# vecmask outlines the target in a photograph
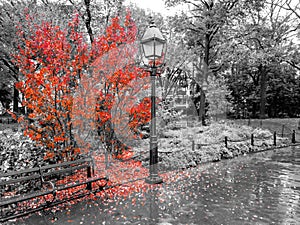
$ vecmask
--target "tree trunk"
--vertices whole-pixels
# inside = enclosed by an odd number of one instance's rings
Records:
[[[19,92],[14,86],[13,95],[13,111],[14,113],[18,113],[18,104],[19,96]]]
[[[203,90],[201,89],[200,101],[199,114],[199,123],[200,121],[202,125],[203,125],[207,124],[205,122],[205,94]]]
[[[90,0],[84,0],[84,4],[85,3],[87,18],[86,16],[84,23],[85,22],[86,27],[90,40],[91,44],[93,44],[94,39],[93,32],[91,26],[91,21],[92,17],[90,9]]]
[[[259,68],[260,72],[260,119],[262,119],[266,118],[266,102],[267,98],[266,94],[267,88],[267,71],[265,67],[261,65]]]
[[[205,38],[204,60],[203,71],[203,75],[201,80],[202,86],[200,92],[201,90],[200,100],[199,119],[202,123],[202,125],[206,125],[205,118],[205,104],[206,100],[205,99],[206,97],[203,89],[203,85],[207,80],[208,75],[209,71],[209,63],[210,45],[210,35],[206,33]]]

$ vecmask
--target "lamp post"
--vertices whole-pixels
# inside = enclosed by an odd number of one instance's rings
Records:
[[[160,60],[164,55],[166,45],[166,41],[163,37],[161,32],[156,26],[152,20],[149,26],[146,30],[141,40],[141,45],[143,52],[144,57],[148,60],[148,67],[150,68],[151,76],[151,110],[150,145],[150,160],[149,175],[145,181],[150,184],[158,184],[163,182],[162,178],[158,174],[157,170],[158,158],[158,140],[156,130],[156,97],[155,95],[156,91],[155,87],[156,79],[157,69],[160,65],[157,62],[157,60]]]

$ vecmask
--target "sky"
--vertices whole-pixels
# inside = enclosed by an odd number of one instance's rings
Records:
[[[136,4],[138,7],[146,9],[149,9],[155,12],[162,13],[164,17],[164,15],[171,15],[175,13],[176,9],[176,8],[172,10],[166,8],[163,0],[129,0],[125,0],[125,4],[128,5],[131,3]]]
[[[171,15],[175,14],[176,11],[178,11],[178,7],[177,9],[175,8],[172,10],[166,8],[163,0],[125,0],[125,4],[128,4],[133,3],[140,7],[141,8],[147,9],[151,9],[152,11],[162,13],[164,17],[164,15]],[[299,1],[300,0],[292,0],[291,3],[292,6],[296,5]]]

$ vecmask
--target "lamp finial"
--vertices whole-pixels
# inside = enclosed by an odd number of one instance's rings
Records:
[[[149,26],[150,28],[155,27],[156,27],[154,20],[154,19],[151,15],[149,18],[150,21]]]

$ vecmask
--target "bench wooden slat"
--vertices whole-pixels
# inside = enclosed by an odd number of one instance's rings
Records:
[[[53,190],[49,190],[45,191],[24,195],[13,197],[7,198],[7,200],[1,201],[0,202],[0,207],[6,206],[11,204],[20,202],[46,195],[54,193],[53,192]],[[99,177],[101,178],[96,178],[88,180],[84,182],[75,182],[74,184],[66,186],[62,186],[57,188],[56,191],[60,191],[75,187],[82,185],[87,185],[85,184],[91,183],[102,180],[104,180],[108,181],[108,178],[106,177]]]
[[[58,164],[54,164],[41,167],[42,170],[45,170],[59,167],[63,167],[73,165],[80,164],[84,163],[89,162],[92,160],[90,159],[82,159],[78,160],[69,162],[66,162]]]
[[[0,174],[0,178],[3,177],[14,176],[29,173],[35,172],[39,172],[40,169],[43,171],[44,170],[55,168],[68,166],[72,165],[81,164],[87,162],[91,162],[91,159],[85,158],[87,159],[82,159],[70,162],[66,162],[58,164],[54,164],[41,167],[42,168],[35,167],[37,168],[32,168],[26,169],[19,171],[15,171],[7,173],[2,173]]]
[[[34,175],[23,177],[12,179],[5,181],[1,181],[0,186],[4,186],[7,185],[17,183],[24,181],[33,180],[40,178],[40,175],[38,174],[34,174]]]
[[[45,191],[43,192],[34,193],[30,194],[26,194],[19,196],[15,197],[11,197],[6,200],[2,201],[0,201],[0,207],[6,206],[11,204],[20,202],[28,200],[34,198],[49,194],[50,194],[54,191]]]
[[[99,177],[101,178],[96,178],[92,179],[82,182],[75,182],[74,184],[62,187],[58,187],[57,190],[57,191],[61,191],[67,189],[75,187],[82,185],[84,185],[98,181],[103,180],[109,181],[107,180],[109,180],[108,177]]]
[[[31,169],[27,169],[20,171],[15,171],[7,173],[2,173],[0,174],[0,178],[4,177],[13,176],[24,174],[28,173],[37,172],[39,171],[39,168],[29,168]]]
[[[58,170],[49,171],[49,172],[43,174],[44,177],[50,176],[52,175],[65,174],[69,172],[76,171],[74,170],[79,170],[85,168],[89,167],[87,166],[89,165],[82,165],[80,166],[72,167],[64,169]]]
[[[38,179],[40,178],[40,174],[35,174],[33,175],[32,175],[24,177],[12,179],[6,181],[2,181],[0,184],[0,186],[3,186],[15,183],[17,183],[25,181]],[[63,174],[88,167],[88,165],[80,165],[82,166],[78,166],[64,169],[51,171],[48,172],[43,174],[43,177],[47,177],[52,175]]]

